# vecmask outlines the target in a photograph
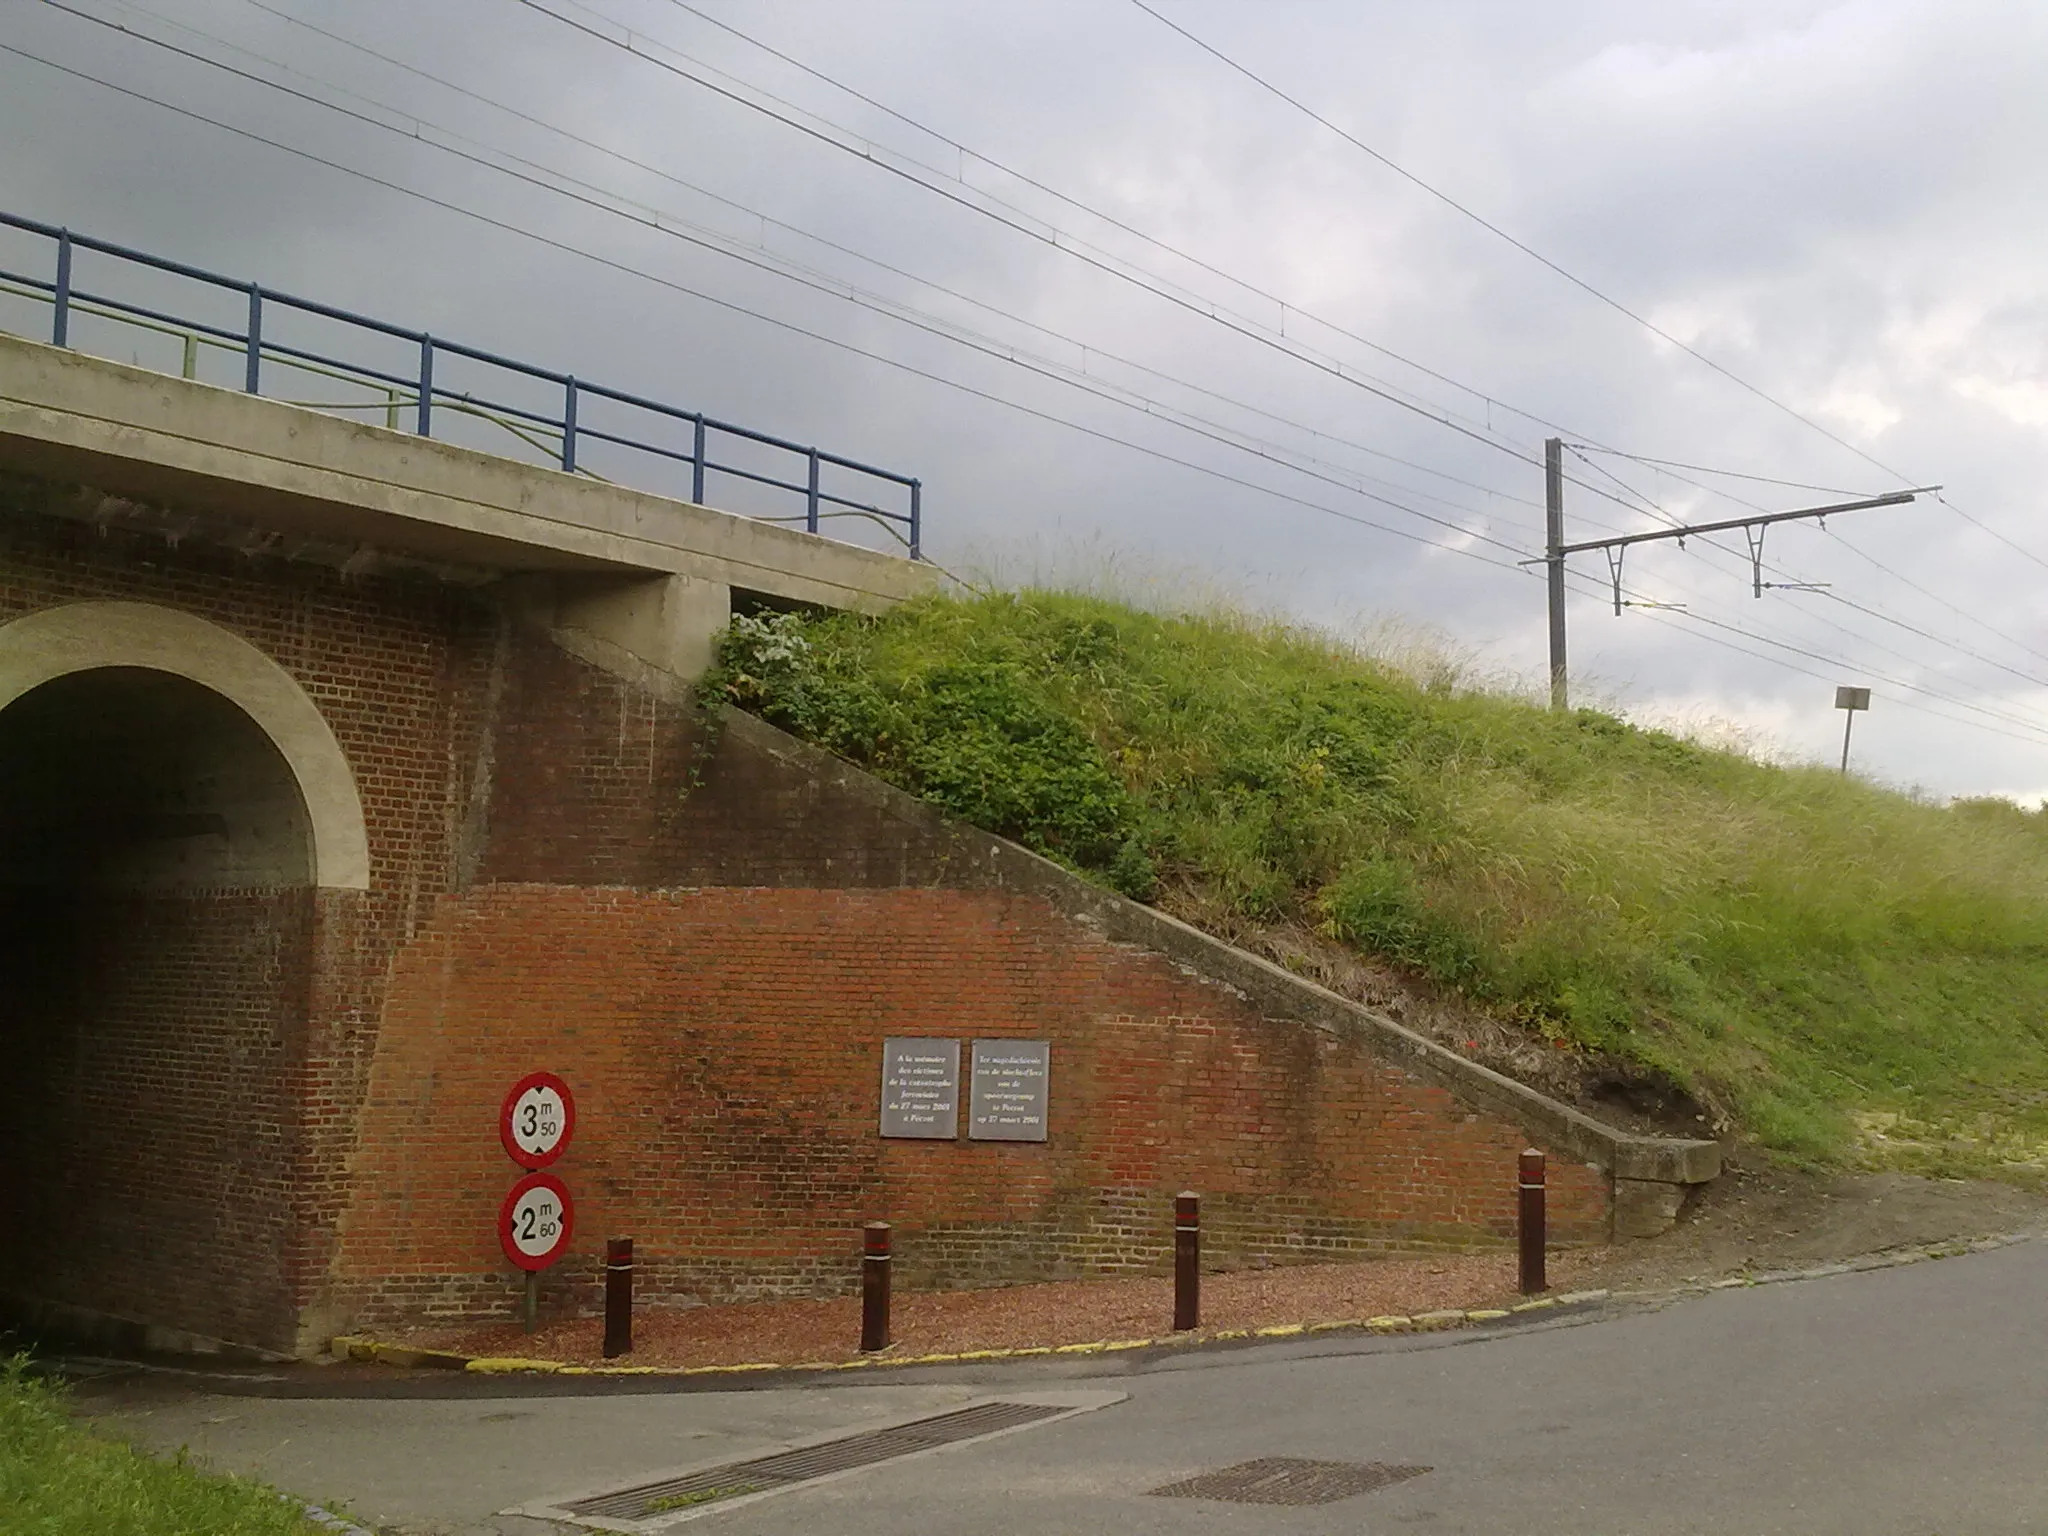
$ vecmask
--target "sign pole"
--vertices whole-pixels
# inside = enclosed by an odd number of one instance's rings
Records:
[[[1845,777],[1849,769],[1851,735],[1855,713],[1860,710],[1867,710],[1870,706],[1871,690],[1867,687],[1841,686],[1836,689],[1835,707],[1845,712],[1845,728],[1840,771]]]
[[[499,1135],[506,1153],[526,1172],[507,1195],[499,1213],[499,1238],[507,1257],[524,1275],[521,1313],[525,1333],[537,1332],[539,1272],[556,1262],[568,1247],[574,1221],[573,1200],[559,1178],[542,1171],[561,1158],[571,1140],[576,1122],[574,1098],[567,1082],[552,1072],[534,1072],[520,1079],[505,1096],[499,1111]]]

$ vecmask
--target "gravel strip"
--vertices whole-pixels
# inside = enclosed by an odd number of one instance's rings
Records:
[[[1482,1253],[1207,1274],[1203,1279],[1203,1333],[1513,1304],[1516,1274],[1513,1254]],[[1169,1279],[1149,1277],[1040,1284],[981,1290],[900,1294],[893,1300],[893,1357],[1158,1337],[1170,1333],[1173,1288]],[[612,1364],[659,1367],[843,1361],[858,1357],[859,1301],[850,1297],[673,1309],[644,1308],[635,1316],[635,1351]],[[392,1341],[479,1356],[512,1356],[601,1365],[602,1319],[582,1318],[546,1324],[529,1336],[517,1322],[417,1332]],[[1570,1290],[1594,1255],[1552,1254],[1548,1272],[1555,1291]]]

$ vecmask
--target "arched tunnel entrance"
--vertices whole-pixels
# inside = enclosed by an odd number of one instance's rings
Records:
[[[243,1343],[289,1339],[293,1313],[287,1267],[293,1226],[290,1179],[297,1128],[291,1067],[303,1047],[312,951],[313,840],[307,807],[292,769],[264,729],[229,698],[185,677],[138,666],[99,666],[43,681],[0,710],[0,962],[7,980],[0,1028],[0,1292],[16,1311],[62,1328],[132,1323]]]

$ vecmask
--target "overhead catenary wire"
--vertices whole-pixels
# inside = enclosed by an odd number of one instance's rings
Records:
[[[1520,555],[1524,553],[1522,548],[1492,537],[1484,533],[1441,518],[1437,518],[1394,501],[1390,498],[1380,497],[1346,481],[1324,473],[1318,469],[1301,463],[1291,462],[1287,457],[1277,455],[1275,445],[1264,445],[1239,441],[1225,429],[1219,427],[1200,418],[1195,418],[1191,421],[1177,419],[1170,415],[1166,419],[1175,420],[1175,424],[1195,432],[1199,435],[1241,450],[1256,453],[1261,457],[1270,459],[1310,478],[1334,485],[1341,489],[1346,489],[1394,508],[1408,513],[1464,535],[1480,539],[1481,541],[1502,549],[1513,555]],[[57,0],[49,0],[56,8],[89,21],[121,31],[124,35],[159,46],[168,48],[181,56],[218,68],[227,69],[241,77],[272,88],[284,90],[298,98],[308,100],[332,110],[347,111],[347,109],[336,107],[334,103],[322,101],[316,97],[307,97],[305,93],[294,91],[278,82],[262,77],[253,75],[246,71],[238,70],[217,60],[195,54],[188,50],[176,48],[175,46],[107,20],[76,9]],[[964,338],[949,332],[942,332],[949,340],[964,341],[980,350],[989,351],[1007,361],[1026,367],[1035,372],[1047,372],[1042,360],[1036,361],[1021,357],[996,343],[984,339]],[[331,83],[314,76],[306,76],[303,71],[297,70],[276,60],[265,58],[224,40],[213,37],[196,28],[185,27],[178,23],[172,22],[188,33],[205,38],[209,41],[232,48],[250,57],[256,58],[273,68],[286,69],[327,88],[336,89]],[[362,101],[380,111],[388,112],[412,122],[415,130],[414,136],[419,138],[419,130],[433,125],[428,124],[423,120],[398,108],[394,108],[373,99],[356,95],[355,99]],[[874,307],[876,301],[871,297],[845,291],[838,284],[829,282],[824,285],[824,290],[836,297],[851,298]],[[1142,399],[1135,401],[1117,398],[1116,403],[1144,409],[1147,414],[1158,414],[1157,402]],[[534,162],[513,155],[512,159],[550,176],[561,175],[550,168],[541,166]],[[382,122],[373,118],[363,118],[362,114],[347,112],[350,116],[393,131],[399,131],[394,125]],[[1913,658],[1906,656],[1893,648],[1880,646],[1880,648],[1908,663],[1917,665]],[[1093,383],[1084,383],[1081,385],[1091,393],[1101,395],[1105,392]],[[1830,625],[1853,639],[1864,639],[1838,625]],[[1901,626],[1913,629],[1913,632],[1934,639],[1939,643],[1939,638],[1911,626]],[[544,189],[560,193],[564,190],[549,183],[544,183]],[[437,148],[447,149],[447,146],[437,144],[422,137],[421,141]],[[796,274],[796,280],[804,281],[810,286],[814,286],[806,275]],[[1599,470],[1599,466],[1591,464],[1591,460],[1584,460],[1592,467],[1614,479],[1609,471]],[[2003,668],[2030,681],[2038,681],[2009,668]],[[144,14],[152,14],[143,7],[137,6],[128,7]],[[488,168],[503,171],[503,167],[482,161]],[[907,318],[891,307],[889,311],[900,319]],[[1076,383],[1072,378],[1063,378],[1061,382]],[[446,133],[451,131],[436,127],[434,131]],[[779,272],[779,275],[788,276],[794,275],[786,272]],[[725,251],[720,247],[722,253],[731,255],[736,253]],[[1085,346],[1085,343],[1071,342],[1077,346]],[[606,207],[606,211],[617,212],[605,205],[599,205]],[[529,120],[538,123],[542,120],[530,118]],[[1874,614],[1875,610],[1859,609]],[[662,233],[671,232],[663,228]],[[659,210],[647,210],[654,213]],[[1670,514],[1661,514],[1668,518]],[[476,157],[464,156],[471,159]],[[1616,480],[1618,485],[1623,483]]]
[[[1316,315],[1312,311],[1294,305],[1249,282],[1136,229],[1136,228],[1012,169],[991,157],[969,149],[963,143],[917,121],[783,51],[771,46],[733,26],[709,16],[698,8],[682,3],[682,0],[670,0],[679,8],[742,40],[952,148],[956,153],[976,159],[1020,181],[1219,276],[1281,307],[1283,314],[1289,311],[1314,320],[1334,332],[1389,357],[1485,402],[1491,407],[1496,406],[1526,419],[1564,432],[1565,429],[1547,419],[1427,367]],[[858,155],[862,159],[892,173],[915,182],[948,199],[1046,241],[1103,269],[1132,280],[1129,275],[1099,258],[1107,254],[1090,255],[1084,250],[1076,249],[1072,236],[1063,240],[1057,230],[1047,233],[1032,230],[977,204],[973,199],[950,192],[894,164],[872,142],[864,141],[860,145],[843,142],[787,114],[762,105],[760,102],[749,99],[746,95],[706,80],[700,76],[656,57],[633,44],[645,35],[608,17],[581,0],[562,0],[562,3],[574,6],[586,14],[598,17],[626,34],[624,39],[609,37],[600,31],[566,16],[535,0],[518,0],[519,3],[694,82],[845,151]],[[1616,300],[1514,239],[1513,236],[1497,228],[1438,189],[1422,181],[1146,5],[1140,7],[1196,44],[1257,81],[1262,87],[1268,89],[1468,216],[1474,218],[1511,243],[1517,246],[1561,275],[1701,362],[1904,484],[1908,478],[1847,440],[1785,404],[1677,338],[1667,333]],[[1390,395],[1385,397],[1451,429],[1462,431],[1533,464],[1538,461],[1525,452],[1493,441],[1476,430],[1453,421],[1449,417]],[[1217,306],[1191,302],[1182,294],[1169,294],[1166,289],[1140,283],[1242,334],[1250,334],[1244,326],[1254,324],[1243,317],[1229,316]],[[1946,495],[1938,496],[1937,501],[1992,536],[2042,564],[2041,557],[2005,536],[2003,533],[1963,511]],[[1350,382],[1357,382],[1334,359],[1319,359],[1312,353],[1295,353],[1315,366],[1325,367]],[[945,175],[936,168],[914,162],[932,175]],[[965,190],[969,186],[959,175],[950,178]],[[851,134],[856,139],[863,137],[845,129],[832,125],[836,131]],[[1587,437],[1588,433],[1567,432],[1566,436]],[[974,189],[978,196],[991,197],[984,189]],[[704,69],[716,71],[713,66],[700,65]],[[774,100],[770,93],[759,93]],[[1273,337],[1264,337],[1271,344]],[[1283,332],[1279,340],[1286,341]],[[749,87],[752,90],[760,91],[758,87]],[[802,109],[791,108],[792,111],[801,111]],[[1014,205],[1001,205],[1014,208]]]
[[[1905,485],[1911,478],[1655,323],[1646,316],[1565,267],[1361,139],[1303,101],[1166,15],[1147,0],[1130,0],[1133,5],[1198,48],[1451,209],[1515,248],[1576,288],[1769,405]],[[1936,499],[1967,521],[2047,569],[2048,560],[1938,495]]]
[[[435,125],[382,103],[369,103],[412,123],[412,131],[205,55],[57,0],[44,0],[51,8],[127,37],[406,138],[541,189],[772,272],[837,299],[848,300],[1004,362],[1122,406],[1420,520],[1501,549],[1518,557],[1528,553],[1525,546],[1508,543],[1482,530],[1423,511],[1334,474],[1277,444],[1264,443],[1207,420],[1062,367],[1052,360],[1032,356],[1000,342],[948,325],[933,317],[802,269],[790,271],[745,250],[733,251],[719,237],[670,227],[659,212],[634,203],[638,213],[604,200],[617,195],[519,157],[507,156],[539,174],[532,176],[427,136],[423,131]]]
[[[905,113],[686,0],[668,0],[671,5],[952,150],[963,161],[975,161],[1074,210],[1226,282],[1290,315],[1295,316],[1507,413],[1547,429],[1557,430],[1556,423],[1352,330],[1315,310],[1168,241]],[[930,166],[935,173],[944,174],[940,167]]]
[[[1979,614],[1935,593],[1911,577],[1868,553],[1855,541],[1835,529],[1827,529],[1834,541],[1873,569],[2002,642],[2047,663],[2048,652],[1996,626]],[[1708,486],[1668,467],[1659,471],[1680,482],[1749,510],[1765,513],[1768,509],[1722,488]],[[1608,470],[1585,459],[1581,452],[1582,461],[1615,484],[1625,488],[1667,521],[1676,522],[1672,515]],[[1963,651],[1961,642],[1941,641]],[[1576,444],[1573,451],[1585,449],[1590,445]]]
[[[1825,485],[1779,478],[1748,472],[1689,463],[1634,453],[1590,443],[1573,443],[1567,445],[1576,450],[1601,453],[1621,458],[1652,468],[1688,471],[1692,473],[1730,478],[1799,490],[1848,496],[1862,496],[1870,493],[1860,488]]]
[[[619,29],[625,36],[615,36],[537,0],[514,0],[518,4],[597,41],[791,127],[808,136],[997,223],[1252,341],[1476,442],[1533,465],[1536,457],[1387,382],[1310,348],[1260,322],[1178,289],[1171,281],[1090,246],[1071,235],[1025,214],[977,202],[975,197],[928,180],[867,141],[850,143],[795,115],[798,109],[779,110],[638,45],[645,36],[573,0],[560,0]]]
[[[1309,361],[1311,365],[1330,373],[1355,387],[1361,388],[1381,399],[1402,409],[1416,413],[1425,419],[1468,437],[1498,451],[1503,452],[1532,466],[1538,462],[1533,456],[1461,422],[1439,409],[1435,409],[1421,401],[1419,397],[1411,398],[1394,386],[1384,381],[1375,381],[1369,376],[1361,374],[1334,360],[1318,358],[1315,354],[1287,346],[1282,346],[1281,350],[1300,360]],[[616,39],[610,38],[601,32],[577,22],[572,18],[564,16],[544,5],[537,4],[537,0],[518,0],[518,2],[577,29],[601,41],[624,47],[636,57],[644,59],[672,72],[680,74],[696,83],[704,85],[711,89],[740,103],[768,113],[769,115],[809,133],[822,138],[827,142],[843,149],[850,147],[826,135],[819,134],[818,130],[800,122],[794,118],[782,113],[778,113],[731,91],[719,86],[714,82],[703,81],[700,77],[679,69],[638,49],[631,46],[632,38],[637,35],[629,31],[627,40],[623,43]],[[1473,482],[1463,481],[1460,477],[1445,475],[1444,473],[1419,464],[1414,461],[1403,459],[1367,445],[1359,444],[1352,440],[1342,438],[1319,429],[1288,421],[1286,418],[1278,417],[1257,407],[1247,405],[1242,402],[1230,401],[1229,397],[1221,395],[1217,392],[1184,380],[1172,380],[1181,386],[1210,397],[1228,401],[1239,408],[1249,410],[1276,420],[1331,441],[1338,442],[1370,455],[1387,458],[1410,468],[1468,485],[1472,488],[1481,490],[1490,495],[1506,495],[1490,487],[1480,486]],[[210,59],[203,55],[191,53],[190,51],[179,49],[161,39],[150,37],[149,35],[66,3],[62,0],[44,0],[45,4],[59,11],[122,33],[128,36],[166,48],[205,63],[213,64],[217,67],[232,68],[221,64],[221,61]],[[1112,272],[1116,275],[1123,276],[1132,281],[1139,281],[1139,285],[1168,298],[1187,307],[1193,308],[1195,312],[1213,320],[1220,320],[1232,329],[1251,336],[1256,340],[1267,340],[1231,320],[1227,320],[1212,306],[1205,306],[1198,301],[1192,301],[1171,293],[1167,288],[1133,278],[1114,267],[1092,258],[1084,257],[1104,270]],[[446,152],[461,153],[450,146],[425,137],[421,130],[429,126],[415,115],[402,109],[391,108],[381,103],[374,103],[380,110],[389,112],[406,119],[414,124],[414,132],[411,136]],[[1061,339],[1071,345],[1091,351],[1097,356],[1158,376],[1172,379],[1171,375],[1164,375],[1146,365],[1108,353],[1099,348],[1094,348],[1085,343],[1062,337]],[[508,154],[502,151],[494,151],[507,158],[543,171],[545,175],[562,180],[576,181],[578,179],[552,169],[534,166],[534,162],[524,160],[520,157]],[[728,255],[736,254],[730,247],[737,243],[731,237],[720,234],[710,236],[713,245]],[[1071,237],[1066,236],[1064,232],[1056,230],[1051,231],[1052,242],[1058,249],[1067,251],[1071,254],[1075,254],[1069,242]],[[318,105],[324,106],[332,110],[347,112],[346,108],[339,107],[336,103],[325,101],[317,97],[307,96],[303,93],[291,92]],[[206,37],[215,42],[221,41],[198,29],[181,22],[170,20],[169,24],[195,35]],[[270,81],[259,76],[254,76],[242,71],[234,71],[259,83],[290,91],[290,87],[284,87],[278,82]],[[1003,312],[951,290],[946,290],[954,296],[999,314]],[[1010,220],[1000,219],[1000,216],[991,214],[990,217],[998,217],[999,221],[1040,238],[1036,232],[1017,224]],[[169,20],[132,3],[129,8],[158,20]],[[741,208],[752,216],[761,217],[752,210],[720,196],[718,200],[736,208]],[[1005,316],[1017,323],[1027,325],[1042,331],[1046,329],[1035,322],[1024,320],[1014,316]],[[396,131],[394,125],[381,122],[371,117],[363,117],[362,120],[389,130]],[[913,281],[925,281],[912,274],[905,273],[900,268],[888,268],[888,269]],[[622,194],[606,191],[605,196],[617,198],[622,202],[633,202]],[[256,4],[259,8],[275,14],[283,14],[273,11],[270,7],[260,4],[260,0],[250,0],[250,4]],[[337,37],[337,35],[320,28],[312,28],[322,34],[340,41],[347,41]],[[328,88],[342,91],[342,94],[355,95],[357,100],[367,100],[355,93],[346,91],[341,88],[328,85]],[[678,178],[666,177],[680,185],[690,186],[692,190],[702,191],[689,183],[681,182]],[[520,113],[519,115],[529,122],[540,122],[529,114]],[[639,168],[652,171],[652,167],[646,167],[643,162],[629,161]],[[242,49],[238,45],[230,43],[225,45],[247,54],[250,50]],[[464,136],[451,133],[447,130],[437,128],[435,132],[448,133],[452,137],[460,138]],[[291,69],[291,66],[280,65],[273,61],[265,60],[274,67]],[[842,286],[836,280],[824,279],[836,288]],[[505,167],[486,161],[487,164],[493,164],[493,168],[502,171],[506,171]],[[875,160],[875,163],[884,165],[884,169],[896,169],[879,160]],[[668,215],[677,223],[687,222],[676,216]],[[385,55],[377,54],[376,56],[384,59],[388,62],[394,62]],[[1204,422],[1200,425],[1213,428],[1216,424]],[[653,171],[653,174],[667,176],[665,172]],[[565,3],[575,4],[577,0],[565,0]],[[411,66],[400,64],[401,68],[411,69]],[[988,210],[976,208],[976,211],[987,213]],[[663,229],[667,233],[675,233],[678,231]],[[1589,487],[1595,494],[1599,494],[1596,488]],[[859,259],[870,259],[860,257],[858,253],[852,253]],[[588,145],[591,141],[578,139]],[[699,228],[700,235],[708,233]],[[874,160],[874,156],[871,154],[865,157]],[[588,10],[588,7],[578,6],[579,9]],[[819,242],[830,246],[833,242]],[[292,73],[303,73],[293,68]],[[976,207],[969,202],[965,206]],[[1482,512],[1473,515],[1485,516]],[[557,186],[553,190],[563,190]],[[713,197],[718,194],[705,194]],[[812,273],[813,278],[820,274]],[[602,146],[593,146],[599,148],[602,152]],[[898,174],[905,174],[898,169]],[[250,55],[254,57],[262,57],[259,55]],[[807,235],[806,238],[817,238]],[[601,14],[593,11],[593,15]],[[636,205],[644,208],[646,205]],[[845,247],[835,247],[843,250]],[[754,247],[757,251],[762,248]],[[413,73],[420,73],[414,69]],[[847,296],[841,292],[842,297]],[[327,85],[327,81],[321,84]]]
[[[1298,420],[1068,334],[923,275],[794,225],[504,102],[475,91],[269,5],[262,0],[244,0],[251,7],[517,119],[797,237],[1069,346],[1085,360],[1111,363],[1308,436],[1475,491],[1499,501],[1533,507],[1541,506],[1534,498],[1518,495]],[[427,124],[410,111],[383,103],[128,0],[114,0],[124,8],[359,101],[455,139],[476,145],[479,141],[441,126]],[[610,189],[599,191],[720,241],[724,254],[734,254],[725,244],[739,244],[771,261],[787,260],[770,250],[709,229],[669,210],[657,209]],[[1482,511],[1403,484],[1400,490],[1475,516],[1486,516]],[[492,151],[555,178],[567,174],[501,150]],[[99,19],[52,0],[57,8],[95,21]],[[1276,454],[1298,453],[1276,444],[1263,443]],[[839,280],[816,274],[839,290]],[[146,35],[122,28],[140,40],[151,41]],[[1324,465],[1325,461],[1304,455],[1306,462]],[[1351,466],[1328,466],[1359,474]],[[894,306],[896,302],[877,297],[876,301]],[[989,338],[992,348],[1006,345]]]
[[[1432,549],[1519,574],[1517,565],[1271,487],[1007,398],[647,270],[344,163],[36,53],[1,39],[0,50],[81,80],[508,233],[790,333],[1021,414],[1276,499]],[[1459,536],[1474,537],[1469,530],[1457,529]]]
[[[969,394],[1087,434],[1207,474],[1218,473],[1207,466],[1192,463],[1067,420],[973,388],[852,345],[745,307],[599,255],[535,233],[450,202],[326,158],[205,115],[59,63],[13,46],[7,46],[6,51],[70,75],[197,120],[219,129],[238,134],[258,142],[405,194],[497,227],[587,258],[660,284],[671,289],[752,317],[876,360]],[[1273,496],[1372,527],[1434,548],[1438,548],[1505,569],[1510,567],[1475,552],[1437,543],[1406,532],[1347,515],[1330,508],[1235,477],[1222,475],[1226,479],[1262,494]],[[1721,624],[1716,627],[1747,638],[1762,638],[1764,643],[1795,651],[1799,649],[1772,639],[1752,636],[1737,626]],[[1892,684],[1913,689],[1928,697],[1974,708],[1965,701],[1952,700],[1935,691],[1887,679]],[[2029,723],[2015,719],[2014,723],[2030,729]]]
[[[1508,502],[1540,508],[1541,502],[1452,474],[1437,467],[1387,452],[1383,449],[1299,421],[1166,372],[1093,343],[1084,342],[1026,316],[1019,315],[966,292],[768,214],[749,205],[678,176],[668,170],[604,144],[503,101],[468,88],[431,71],[320,26],[260,0],[242,0],[255,9],[432,84],[607,157],[636,170],[658,178],[788,234],[933,291],[1014,324],[1026,327],[1094,358],[1137,371],[1300,432]],[[122,0],[132,9],[216,42],[281,69],[290,67],[133,3]],[[677,5],[744,39],[747,35],[677,0]],[[755,44],[813,74],[818,73],[763,44]],[[857,92],[849,92],[880,109],[900,117],[889,108]],[[293,68],[303,78],[318,79]],[[985,158],[963,148],[963,153]],[[400,111],[378,104],[382,110]]]

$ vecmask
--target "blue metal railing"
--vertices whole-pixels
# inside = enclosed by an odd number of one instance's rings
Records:
[[[412,407],[414,432],[431,437],[437,406],[494,422],[571,473],[593,474],[579,460],[581,447],[597,442],[690,468],[690,500],[703,505],[708,477],[719,476],[802,498],[803,512],[785,516],[759,514],[765,521],[800,523],[812,534],[829,518],[858,517],[878,523],[921,559],[921,482],[917,479],[737,425],[368,317],[0,211],[0,225],[53,241],[54,279],[0,268],[0,290],[39,298],[52,305],[51,341],[70,348],[73,317],[82,313],[185,337],[185,376],[195,377],[197,348],[204,346],[241,354],[245,392],[261,395],[266,359],[297,371],[371,388],[382,398],[363,405],[321,402],[325,410],[379,409],[395,427],[401,406]],[[80,251],[101,255],[247,297],[247,319],[242,330],[214,325],[76,286],[73,257]],[[278,310],[311,316],[417,346],[417,373],[403,374],[264,338],[265,314]],[[435,382],[436,358],[462,359],[561,390],[560,415],[448,388]],[[589,400],[645,411],[689,430],[687,446],[666,445],[595,427],[581,407]],[[801,460],[779,473],[768,473],[787,457],[755,469],[711,456],[730,442]],[[839,494],[823,485],[827,469],[837,472],[893,506]]]

